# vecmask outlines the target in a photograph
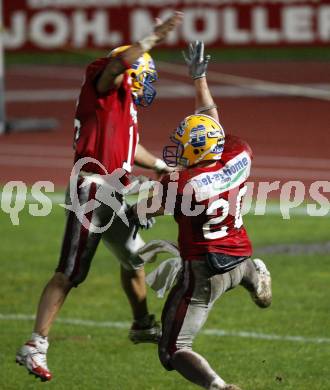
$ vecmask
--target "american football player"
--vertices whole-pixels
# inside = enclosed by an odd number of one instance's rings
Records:
[[[206,74],[209,57],[204,55],[204,47],[202,41],[190,45],[189,54],[185,58],[195,85],[196,95],[196,112],[182,121],[171,137],[173,144],[164,148],[164,160],[171,166],[180,166],[181,170],[168,175],[162,180],[157,193],[146,202],[141,201],[129,210],[130,219],[138,226],[143,227],[147,219],[168,212],[173,214],[179,228],[178,242],[182,261],[182,267],[177,283],[170,291],[162,313],[162,335],[159,344],[159,353],[160,361],[167,370],[175,370],[188,380],[206,389],[240,390],[238,386],[229,384],[214,371],[205,358],[192,350],[193,340],[203,326],[214,303],[222,294],[238,285],[245,287],[250,293],[256,304],[261,307],[269,307],[272,298],[270,273],[262,260],[258,259],[251,260],[252,247],[243,223],[241,212],[242,198],[246,191],[245,182],[249,176],[252,158],[252,151],[246,141],[226,133],[219,121],[218,112],[207,85]],[[162,204],[158,210],[149,211],[152,204]]]
[[[104,170],[109,174],[119,169],[125,172],[120,181],[124,185],[129,183],[128,175],[131,171],[134,161],[140,165],[154,169],[158,172],[169,172],[168,166],[163,161],[155,157],[138,144],[137,105],[148,106],[152,103],[156,92],[152,84],[158,77],[152,58],[147,52],[165,38],[182,20],[182,13],[176,12],[164,22],[159,21],[151,34],[134,44],[113,50],[107,57],[96,60],[87,67],[76,110],[74,143],[75,149],[75,163],[87,158],[89,162],[84,165],[75,182],[69,185],[76,185],[79,204],[84,204],[91,201],[96,202],[96,194],[102,190]],[[139,236],[133,236],[132,228],[126,225],[118,216],[114,219],[114,209],[105,203],[100,203],[99,207],[86,214],[87,227],[78,217],[74,209],[69,212],[59,261],[55,273],[45,287],[40,299],[33,333],[31,337],[16,354],[16,361],[27,368],[29,372],[47,382],[53,377],[47,365],[48,333],[53,322],[71,288],[76,287],[85,280],[92,260],[102,235],[93,232],[90,226],[102,227],[113,221],[109,230],[103,234],[104,240],[121,262],[121,271],[122,285],[131,305],[134,319],[129,335],[132,342],[157,342],[159,338],[159,327],[153,315],[149,314],[147,306],[143,256],[137,255],[137,250],[145,244]],[[122,194],[116,193],[114,201],[125,209]]]

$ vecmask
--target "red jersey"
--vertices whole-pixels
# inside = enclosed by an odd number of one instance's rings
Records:
[[[241,213],[242,198],[246,192],[247,188],[244,184],[249,175],[251,166],[252,152],[248,144],[238,137],[227,135],[224,150],[220,160],[212,167],[199,166],[191,167],[179,172],[178,182],[172,182],[169,175],[163,179],[163,193],[162,204],[164,208],[169,209],[174,196],[176,198],[174,212],[175,219],[179,226],[179,235],[178,240],[181,256],[186,260],[202,259],[207,252],[223,253],[234,256],[252,256],[252,247],[243,223]]]
[[[118,168],[123,168],[129,173],[133,165],[136,146],[138,142],[137,111],[131,95],[131,79],[126,72],[122,83],[119,89],[114,89],[105,94],[98,94],[95,86],[97,78],[105,68],[108,62],[109,58],[101,58],[90,64],[87,68],[84,82],[80,94],[77,105],[75,123],[75,162],[81,158],[87,157],[91,157],[97,160],[104,166],[109,174]],[[84,166],[83,170],[90,172],[101,174],[105,174],[104,170],[96,164],[89,163]]]

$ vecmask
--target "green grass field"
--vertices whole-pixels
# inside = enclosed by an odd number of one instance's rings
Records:
[[[0,211],[1,253],[0,316],[0,389],[11,390],[51,388],[57,390],[78,389],[163,390],[196,389],[174,372],[166,372],[159,364],[156,345],[132,345],[127,338],[130,314],[128,305],[119,285],[119,267],[112,255],[101,245],[94,260],[88,280],[70,295],[60,315],[60,319],[74,319],[127,323],[127,328],[78,325],[55,323],[51,333],[48,363],[54,374],[54,379],[48,383],[41,383],[14,363],[16,349],[30,336],[32,320],[4,319],[4,316],[21,314],[28,315],[34,314],[41,289],[55,267],[64,226],[63,210],[56,205],[49,217],[30,217],[26,211],[21,214],[20,226],[11,226],[9,216]],[[264,311],[256,307],[242,288],[238,288],[228,293],[218,301],[204,329],[218,329],[235,332],[242,331],[281,336],[277,340],[234,336],[213,336],[203,333],[196,340],[195,349],[205,355],[213,366],[225,380],[238,384],[245,390],[270,390],[281,389],[308,390],[330,390],[330,315],[329,304],[330,282],[330,268],[329,255],[295,255],[272,254],[264,257],[272,273],[274,298],[272,307]],[[298,216],[285,221],[278,216],[246,216],[245,221],[258,254],[258,249],[266,245],[285,243],[315,243],[329,240],[330,219]],[[170,217],[163,217],[152,230],[144,233],[146,239],[157,238],[176,239],[176,228]],[[159,318],[163,303],[150,290],[150,308]],[[299,341],[285,340],[285,336],[300,336]],[[322,342],[317,342],[321,338],[327,338]]]

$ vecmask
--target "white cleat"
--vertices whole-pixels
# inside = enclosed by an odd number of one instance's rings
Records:
[[[47,366],[47,362],[46,355],[48,347],[48,341],[45,339],[41,340],[31,340],[25,343],[18,351],[16,355],[16,362],[20,365],[24,366],[29,372],[39,378],[43,381],[48,381],[52,379],[52,375]]]
[[[224,381],[220,379],[215,379],[211,384],[209,388],[209,390],[240,390],[242,389],[233,384],[228,384],[224,383]]]
[[[271,276],[264,262],[260,259],[254,259],[253,262],[255,266],[256,270],[258,274],[258,285],[255,291],[251,292],[251,296],[254,301],[260,308],[265,308],[271,305],[272,299],[271,280]]]

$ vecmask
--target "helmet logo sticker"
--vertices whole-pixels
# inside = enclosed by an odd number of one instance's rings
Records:
[[[140,66],[144,66],[145,65],[145,61],[143,57],[139,57],[136,61],[136,62],[131,65],[131,68],[137,70]]]
[[[213,153],[218,154],[222,153],[224,149],[224,139],[218,139],[217,143],[213,150]]]
[[[207,134],[208,138],[218,138],[222,136],[221,132],[219,130],[215,130],[213,131],[209,131]]]
[[[153,60],[151,58],[148,63],[149,67],[150,70],[155,71],[156,71],[155,64]]]
[[[223,152],[224,148],[224,146],[222,145],[216,145],[212,151],[212,153],[217,154],[219,154]]]
[[[183,121],[177,129],[176,128],[176,132],[181,138],[184,134],[185,130],[183,126],[184,126],[184,122]]]
[[[194,147],[200,147],[205,146],[206,142],[205,127],[204,125],[199,125],[196,127],[192,128],[190,135],[190,144]]]

